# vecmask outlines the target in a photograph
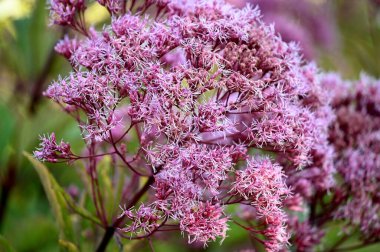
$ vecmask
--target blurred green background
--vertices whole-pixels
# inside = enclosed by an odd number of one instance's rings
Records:
[[[53,52],[54,45],[64,32],[62,28],[48,26],[48,11],[45,0],[0,0],[0,204],[0,252],[13,246],[16,251],[59,251],[57,226],[37,173],[23,155],[23,150],[30,153],[37,147],[40,134],[55,131],[58,139],[63,138],[72,143],[74,149],[80,149],[82,144],[79,131],[75,123],[56,106],[41,95],[51,80],[70,71],[70,64]],[[332,50],[317,49],[316,61],[325,70],[338,71],[346,78],[357,78],[361,71],[380,78],[380,1],[360,0],[332,0],[329,7],[336,22],[336,31],[337,43]],[[217,243],[210,246],[208,251],[238,251],[247,247],[250,239],[244,232],[232,227],[230,238],[226,239],[221,248]],[[66,164],[49,165],[51,172],[61,185],[66,188],[80,180],[76,170]],[[92,25],[101,27],[109,18],[106,11],[95,3],[91,3],[86,13],[87,22]],[[187,239],[165,239],[153,242],[157,251],[185,251],[183,245]],[[130,246],[125,246],[124,251],[133,251],[147,250],[149,245],[130,242]],[[91,235],[84,226],[80,233],[91,240]],[[375,246],[361,251],[380,251],[380,247]],[[92,251],[94,247],[84,245],[82,249],[86,251]],[[196,251],[204,249],[195,247],[188,250]],[[326,238],[334,240],[337,236],[331,235]],[[114,245],[109,251],[114,251],[118,247]]]

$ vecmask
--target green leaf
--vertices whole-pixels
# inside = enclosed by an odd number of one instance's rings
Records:
[[[76,213],[84,218],[89,220],[95,223],[96,224],[101,225],[101,223],[98,218],[92,215],[91,212],[90,212],[82,207],[77,205],[69,195],[63,190],[61,192],[65,199],[69,207]]]
[[[10,110],[4,105],[0,103],[0,114],[2,118],[1,117],[0,124],[0,130],[1,134],[0,141],[0,164],[5,162],[7,160],[4,160],[6,155],[4,155],[6,148],[10,143],[12,139],[12,134],[14,130],[14,127],[15,121]]]
[[[73,229],[67,205],[64,197],[62,194],[63,189],[60,187],[54,178],[50,173],[45,165],[35,159],[28,153],[24,152],[24,154],[27,158],[32,164],[36,170],[39,176],[45,191],[50,204],[53,209],[53,213],[58,225],[60,234],[60,239],[64,240],[73,241],[74,239]]]
[[[16,251],[5,238],[1,235],[0,236],[0,251],[9,252],[16,252]]]
[[[106,209],[107,207],[106,212],[111,214],[114,212],[116,203],[115,194],[115,192],[111,179],[113,169],[112,168],[112,160],[110,156],[104,156],[98,165],[99,178],[100,188],[102,188],[102,196],[105,203]],[[108,216],[111,217],[113,216]]]

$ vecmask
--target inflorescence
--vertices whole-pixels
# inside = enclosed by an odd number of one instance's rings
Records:
[[[188,241],[204,243],[226,238],[230,222],[248,231],[252,238],[265,246],[268,251],[281,251],[290,241],[301,251],[306,251],[318,244],[323,235],[323,225],[332,218],[347,221],[347,225],[358,227],[363,233],[363,239],[378,239],[380,229],[378,189],[375,182],[379,176],[379,133],[380,99],[379,82],[365,77],[351,90],[338,75],[321,73],[315,65],[304,60],[295,43],[284,42],[271,26],[264,23],[257,8],[236,9],[220,0],[206,1],[157,0],[136,1],[98,0],[111,14],[111,23],[98,30],[87,28],[84,18],[85,2],[80,0],[51,0],[51,23],[69,27],[81,34],[78,38],[66,37],[57,44],[56,51],[68,59],[73,69],[69,75],[53,82],[44,94],[58,104],[78,122],[86,147],[83,155],[75,155],[66,142],[57,143],[54,135],[42,137],[41,146],[34,154],[40,160],[51,162],[84,162],[88,176],[93,181],[93,200],[100,220],[105,228],[114,227],[117,235],[131,239],[147,238],[160,231],[179,230],[188,236]],[[102,205],[102,193],[96,181],[100,172],[99,163],[107,156],[111,156],[114,166],[121,166],[129,172],[131,184],[125,183],[126,190],[142,177],[146,177],[146,184],[129,202],[121,200],[122,214],[109,219]],[[321,204],[327,194],[335,205],[326,207],[327,212],[317,212],[316,205]],[[139,144],[137,151],[130,151],[127,145],[137,139]],[[296,212],[307,212],[310,217],[303,221],[298,220]],[[239,205],[234,212],[228,211],[229,205]],[[138,203],[146,192],[144,203]]]

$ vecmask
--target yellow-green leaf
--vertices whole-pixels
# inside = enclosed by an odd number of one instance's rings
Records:
[[[68,207],[65,201],[64,197],[61,192],[63,190],[58,184],[48,170],[46,166],[37,160],[32,157],[29,153],[24,152],[24,154],[27,158],[32,164],[37,172],[39,176],[41,181],[50,204],[52,207],[54,216],[57,222],[59,229],[59,235],[61,239],[72,241],[74,240],[74,236],[73,231],[71,220],[68,211]]]
[[[68,241],[61,239],[59,241],[59,245],[67,251],[70,252],[79,252],[79,250],[76,245]]]
[[[111,179],[112,173],[112,160],[110,156],[104,156],[98,165],[99,181],[102,189],[103,199],[106,207],[107,213],[111,213],[111,216],[115,209],[115,205],[117,206],[117,204],[115,204],[115,192]]]
[[[0,251],[9,252],[16,252],[16,251],[5,238],[1,235],[0,236]]]
[[[181,87],[184,88],[189,88],[189,86],[188,82],[186,78],[184,78],[181,82]]]

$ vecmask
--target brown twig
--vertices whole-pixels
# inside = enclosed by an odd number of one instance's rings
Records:
[[[0,205],[0,229],[3,222],[4,216],[5,216],[6,208],[8,202],[9,196],[16,182],[16,165],[13,158],[11,157],[9,161],[7,166],[7,170],[5,175],[1,181]]]

